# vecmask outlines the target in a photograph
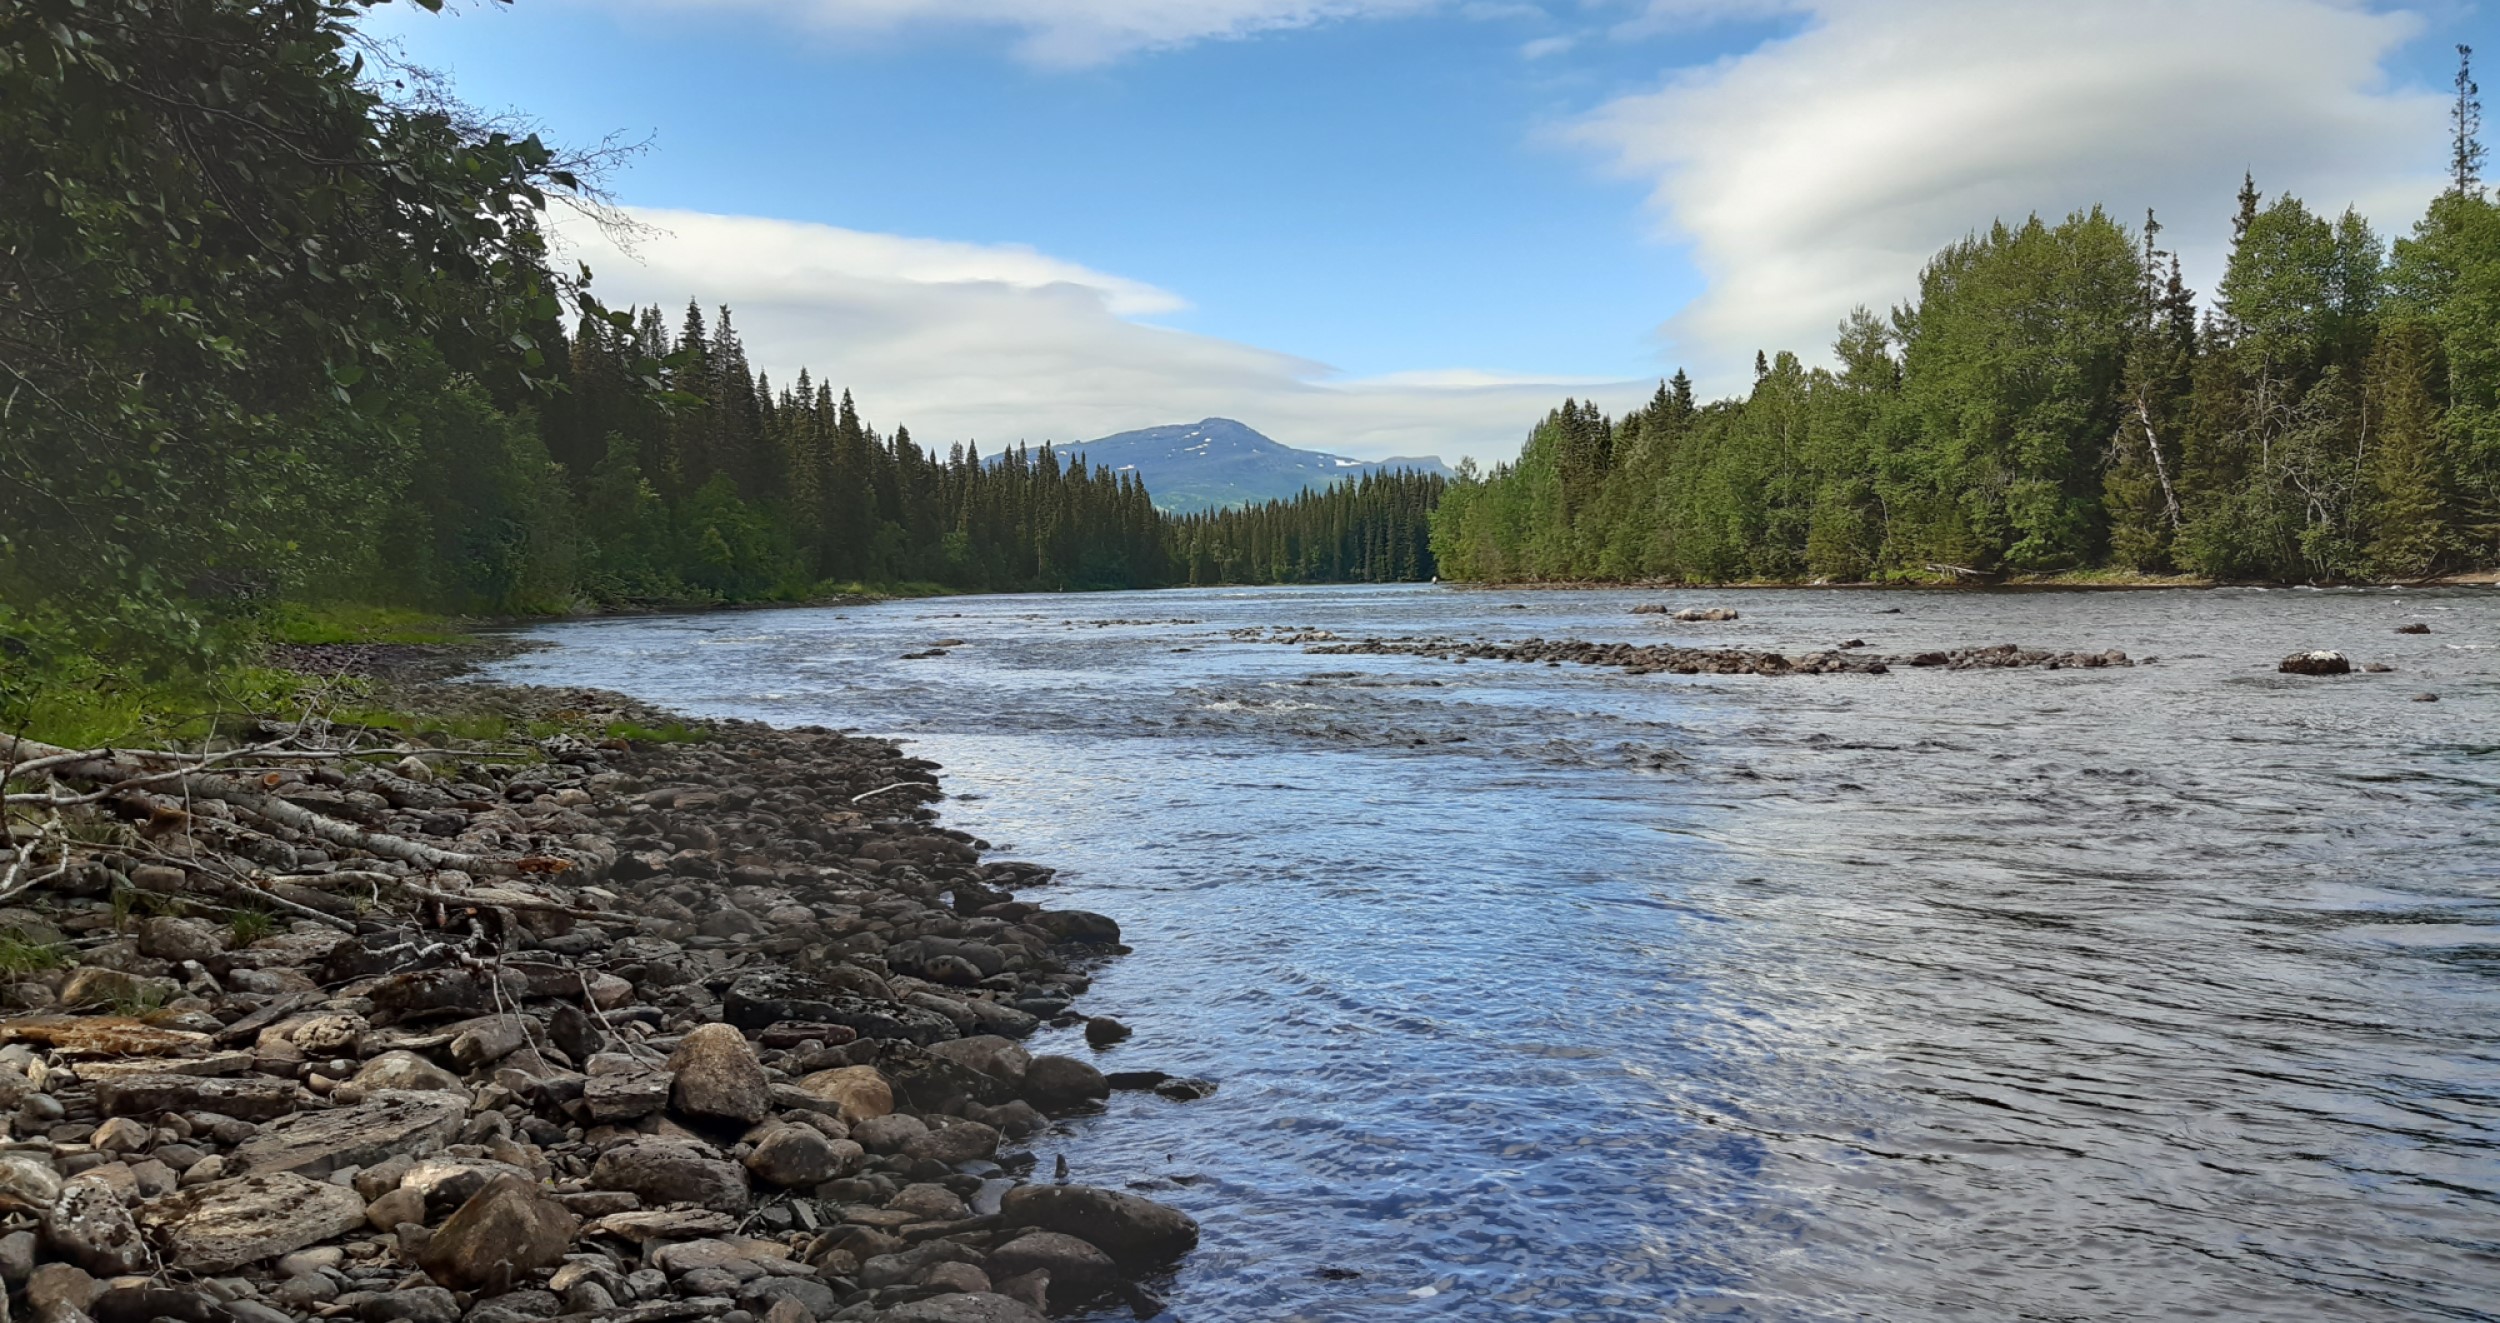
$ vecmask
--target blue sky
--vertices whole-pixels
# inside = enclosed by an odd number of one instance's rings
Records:
[[[555,138],[653,137],[612,187],[659,225],[629,262],[586,234],[582,244],[611,296],[735,305],[753,356],[785,377],[801,361],[851,387],[880,423],[908,422],[922,439],[1061,439],[1224,412],[1296,444],[1353,452],[1506,455],[1541,411],[1570,392],[1625,404],[1679,362],[1730,390],[1757,346],[1818,352],[1850,304],[1899,298],[1924,254],[1995,215],[2108,201],[2125,216],[2160,204],[2194,265],[2213,256],[2238,170],[2399,227],[2434,185],[2449,47],[2492,26],[2475,8],[2367,9],[2321,0],[2150,0],[2040,7],[1901,0],[1560,0],[1540,5],[1391,0],[523,0],[511,6],[456,1],[443,16],[387,5],[369,26],[485,110],[526,110]],[[2147,57],[2141,33],[2168,29],[2170,54]]]

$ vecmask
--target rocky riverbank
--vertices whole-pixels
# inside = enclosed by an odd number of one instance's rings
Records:
[[[0,1268],[10,1309],[50,1323],[533,1320],[1008,1323],[1110,1302],[1153,1310],[1142,1285],[1196,1245],[1192,1219],[1134,1194],[1035,1173],[1025,1139],[1125,1086],[1187,1100],[1214,1086],[1028,1052],[1018,1041],[1051,1023],[1116,1042],[1125,1027],[1077,1011],[1089,964],[1122,951],[1113,919],[1026,900],[1052,878],[1045,866],[985,858],[986,844],[936,822],[936,767],[886,742],[817,729],[709,722],[678,743],[596,737],[600,730],[685,727],[617,695],[457,686],[429,696],[564,732],[530,742],[383,748],[374,733],[310,719],[203,756],[0,747],[13,767],[10,850],[0,854],[0,970],[12,1010],[0,1024]]]

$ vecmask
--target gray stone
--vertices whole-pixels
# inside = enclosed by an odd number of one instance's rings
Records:
[[[435,1280],[466,1289],[494,1292],[512,1291],[526,1276],[560,1261],[579,1227],[578,1219],[520,1175],[499,1175],[451,1215],[429,1240],[419,1262]]]
[[[809,1126],[793,1125],[778,1127],[756,1142],[743,1163],[758,1178],[782,1188],[809,1187],[837,1176],[862,1155],[861,1145],[848,1141],[834,1142]]]
[[[501,1175],[517,1176],[534,1183],[531,1173],[511,1164],[482,1158],[437,1157],[416,1161],[401,1179],[400,1188],[416,1190],[429,1209],[449,1209],[464,1203]]]
[[[1179,1210],[1125,1192],[1083,1185],[1026,1185],[1007,1192],[1001,1202],[1001,1219],[1009,1227],[1030,1227],[1072,1236],[1098,1247],[1123,1269],[1133,1273],[1177,1260],[1196,1246],[1200,1229],[1194,1219]]]
[[[994,1277],[1005,1279],[1037,1270],[1048,1272],[1048,1306],[1055,1311],[1070,1311],[1086,1303],[1112,1287],[1118,1279],[1118,1267],[1110,1257],[1092,1243],[1057,1231],[1029,1231],[991,1252],[989,1268]]]
[[[886,1205],[888,1209],[909,1214],[924,1221],[950,1221],[959,1220],[969,1215],[969,1209],[962,1199],[945,1186],[931,1183],[920,1183],[904,1187]]]
[[[462,1311],[452,1292],[437,1286],[374,1293],[358,1306],[358,1317],[365,1323],[459,1323]]]
[[[426,1199],[421,1191],[399,1187],[384,1193],[367,1204],[366,1219],[374,1231],[391,1231],[403,1223],[425,1223],[427,1211]]]
[[[249,1122],[262,1122],[289,1115],[307,1100],[293,1081],[255,1075],[230,1078],[193,1076],[169,1073],[101,1079],[96,1086],[97,1105],[105,1115],[149,1118],[167,1112],[207,1111]]]
[[[788,1310],[796,1309],[803,1320],[830,1319],[839,1308],[841,1297],[830,1285],[814,1278],[773,1276],[745,1285],[738,1296],[739,1306],[770,1320],[790,1317]]]
[[[686,1115],[755,1123],[770,1112],[771,1087],[752,1045],[738,1029],[726,1024],[706,1024],[689,1031],[670,1058],[667,1066],[675,1075],[671,1096],[671,1107]]]
[[[952,1164],[989,1158],[996,1153],[1001,1139],[1000,1133],[990,1126],[971,1121],[959,1121],[905,1142],[902,1151],[907,1157],[932,1160]]]
[[[50,1162],[30,1154],[0,1154],[0,1211],[29,1212],[39,1213],[49,1209],[60,1196],[63,1181]]]
[[[55,1305],[64,1303],[79,1310],[87,1308],[102,1291],[102,1286],[91,1274],[72,1264],[55,1262],[41,1265],[30,1271],[25,1290],[27,1302],[31,1309],[39,1313]]]
[[[583,1104],[594,1123],[605,1124],[635,1120],[660,1110],[667,1105],[674,1085],[674,1076],[663,1070],[639,1069],[591,1074],[584,1083]]]
[[[366,1202],[351,1189],[312,1180],[288,1171],[246,1176],[189,1189],[141,1209],[140,1222],[155,1231],[172,1265],[198,1272],[221,1272],[288,1253],[366,1226]]]
[[[1104,1075],[1088,1063],[1066,1056],[1041,1056],[1033,1059],[1026,1072],[1022,1084],[1023,1097],[1046,1112],[1066,1110],[1101,1101],[1109,1096],[1109,1087]]]
[[[642,1140],[614,1147],[600,1156],[588,1178],[592,1188],[629,1191],[654,1204],[687,1203],[724,1212],[744,1212],[751,1202],[746,1173],[738,1164],[717,1158],[689,1144],[665,1140]]]
[[[441,1092],[384,1092],[370,1095],[362,1104],[333,1110],[299,1113],[273,1122],[235,1148],[231,1158],[242,1170],[253,1173],[291,1172],[320,1178],[342,1168],[368,1166],[426,1143],[447,1143],[468,1112],[466,1095]]]
[[[16,1231],[0,1237],[0,1279],[12,1284],[23,1282],[34,1267],[37,1242],[35,1234],[30,1231]]]
[[[942,1295],[898,1306],[877,1316],[885,1323],[1047,1323],[1046,1316],[1018,1300],[994,1293],[971,1293]]]
[[[473,1070],[500,1060],[521,1049],[529,1042],[522,1019],[515,1015],[497,1015],[464,1022],[453,1027],[456,1031],[448,1049],[455,1063],[464,1070]]]
[[[953,1263],[979,1266],[982,1257],[970,1248],[951,1241],[934,1239],[907,1250],[870,1257],[861,1264],[858,1279],[861,1285],[871,1289],[895,1286],[916,1281],[938,1264]]]
[[[910,1141],[928,1134],[928,1127],[919,1118],[901,1113],[893,1113],[864,1120],[851,1125],[851,1138],[869,1152],[882,1154],[900,1152]]]
[[[1033,1057],[1028,1051],[1009,1039],[996,1035],[976,1035],[932,1045],[927,1049],[929,1053],[1002,1081],[1011,1086],[1020,1086]]]
[[[467,1092],[459,1077],[414,1052],[393,1049],[367,1061],[347,1083],[363,1097],[382,1091],[437,1092]]]
[[[70,1181],[44,1219],[45,1239],[53,1251],[91,1271],[107,1277],[138,1272],[149,1266],[149,1253],[137,1226],[119,1196],[105,1184],[90,1178]]]
[[[516,1290],[499,1295],[474,1307],[465,1317],[465,1323],[524,1323],[528,1320],[551,1318],[565,1311],[565,1306],[552,1292],[541,1290]]]

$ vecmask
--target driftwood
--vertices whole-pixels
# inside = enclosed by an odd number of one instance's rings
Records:
[[[217,801],[262,824],[286,828],[331,844],[433,870],[455,870],[479,875],[514,877],[570,871],[573,860],[542,857],[509,858],[453,851],[327,816],[272,794],[268,783],[258,784],[218,769],[218,763],[247,759],[275,761],[379,757],[431,750],[298,750],[274,742],[213,754],[192,754],[153,750],[72,750],[20,737],[0,738],[0,784],[33,776],[97,787],[84,793],[63,794],[51,789],[6,794],[5,805],[55,809],[118,799],[147,809],[152,816],[181,811],[171,798]],[[0,883],[0,900],[42,879],[21,878],[26,856],[22,851]]]

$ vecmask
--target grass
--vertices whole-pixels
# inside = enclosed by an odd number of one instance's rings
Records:
[[[518,739],[545,739],[564,732],[561,723],[535,720],[519,722],[504,714],[489,712],[453,713],[413,713],[384,708],[345,706],[332,709],[328,715],[334,723],[395,732],[421,741],[431,737],[446,737],[469,741],[496,742]]]
[[[453,644],[468,637],[457,621],[440,615],[402,608],[341,603],[315,605],[288,603],[271,612],[262,626],[270,642],[286,644]]]
[[[267,911],[253,908],[244,908],[235,911],[228,920],[227,928],[233,947],[241,948],[273,935],[279,930],[276,918]]]
[[[129,886],[116,886],[111,893],[110,909],[113,925],[117,931],[127,928],[134,917],[184,917],[188,912],[184,902],[178,897],[140,891]]]
[[[146,988],[135,991],[116,993],[106,998],[105,1007],[112,1014],[134,1018],[141,1017],[164,1008],[171,998],[163,988]]]
[[[864,581],[834,582],[828,581],[817,585],[805,596],[809,599],[848,597],[879,599],[910,599],[958,595],[962,590],[927,581],[868,582]]]
[[[71,961],[70,947],[60,943],[41,943],[28,940],[21,930],[12,929],[0,933],[0,975],[20,977],[67,966]]]
[[[671,744],[700,742],[709,738],[709,731],[679,722],[671,722],[661,727],[650,727],[628,722],[616,722],[605,727],[607,737],[642,744]]]
[[[225,723],[245,714],[287,710],[310,681],[297,674],[248,665],[235,665],[204,674],[152,678],[83,656],[49,658],[46,665],[22,667],[0,680],[0,730],[71,748],[135,745],[194,744],[218,732]]]

